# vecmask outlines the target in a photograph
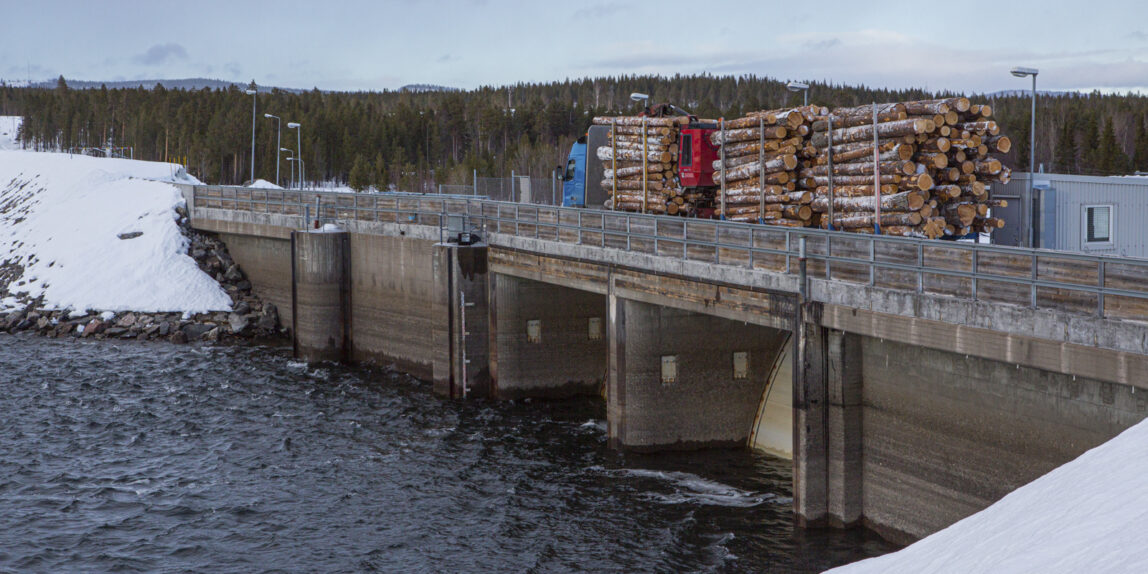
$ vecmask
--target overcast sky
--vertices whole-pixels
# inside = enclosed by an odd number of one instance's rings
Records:
[[[1021,65],[1040,68],[1039,90],[1099,89],[1148,93],[1148,0],[1081,1],[943,0],[909,2],[840,0],[631,2],[587,0],[577,2],[490,0],[281,0],[276,2],[197,0],[0,0],[0,78],[11,80],[65,78],[110,81],[202,77],[288,87],[339,90],[383,90],[421,82],[462,88],[625,74],[753,74],[779,78],[901,88],[908,87],[974,92],[1028,88],[1029,82],[1008,75],[1009,67]]]

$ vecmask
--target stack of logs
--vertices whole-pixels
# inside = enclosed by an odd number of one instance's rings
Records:
[[[832,228],[873,234],[878,226],[884,234],[933,238],[987,231],[1004,226],[1001,219],[988,217],[988,208],[1006,206],[1004,200],[989,200],[989,181],[1008,182],[1011,173],[991,153],[1008,153],[1012,143],[991,119],[991,107],[972,104],[964,97],[864,106],[832,110],[816,107],[755,113],[729,122],[713,136],[714,145],[722,145],[724,161],[715,162],[715,179],[725,178],[725,218],[778,225],[830,227],[830,180],[833,200]],[[880,209],[874,191],[876,177],[880,177]]]
[[[593,124],[612,126],[609,143],[597,149],[596,155],[604,164],[604,178],[600,185],[611,194],[605,205],[609,209],[675,215],[689,215],[694,207],[684,196],[677,176],[680,128],[689,122],[689,117],[594,117]]]
[[[833,181],[833,229],[871,233],[879,226],[883,234],[933,238],[989,231],[1003,226],[1003,220],[987,216],[990,207],[1005,207],[1006,201],[989,199],[989,182],[1008,182],[1011,172],[989,154],[1008,152],[1012,144],[991,118],[991,107],[971,104],[967,98],[957,97],[947,99],[861,106],[834,110],[831,115],[814,121],[811,142],[817,153],[810,165],[801,171],[798,188],[813,191],[812,209],[817,215],[817,226],[829,228],[830,173]],[[880,203],[876,200],[874,165],[879,169]]]
[[[724,128],[713,132],[710,138],[712,143],[721,148],[721,157],[714,161],[715,180],[724,180],[724,192],[719,196],[717,209],[727,219],[737,221],[760,221],[776,225],[802,227],[810,225],[813,213],[809,205],[812,197],[808,191],[798,190],[797,179],[799,167],[816,153],[807,140],[813,121],[829,112],[817,105],[792,109],[754,112],[745,117],[722,123]]]

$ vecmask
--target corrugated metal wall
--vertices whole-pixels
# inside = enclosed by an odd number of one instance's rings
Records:
[[[1047,194],[1039,215],[1040,223],[1041,248],[1138,257],[1148,257],[1148,178],[1097,177],[1036,173],[1034,188],[1053,190]],[[1107,206],[1113,207],[1111,245],[1088,246],[1085,241],[1084,216],[1085,206]],[[1014,196],[1024,198],[1028,183],[1026,173],[1014,173],[1012,181],[1007,185],[993,184],[993,196]]]

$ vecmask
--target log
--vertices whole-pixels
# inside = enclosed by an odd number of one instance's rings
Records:
[[[871,175],[873,171],[873,163],[870,161],[838,164],[834,163],[833,172],[834,176],[859,175]],[[910,161],[891,161],[879,163],[881,174],[896,174],[911,175],[917,172],[917,163]],[[820,165],[800,170],[801,177],[812,177],[829,175],[829,165]]]
[[[733,157],[727,154],[724,166],[727,168],[731,168],[752,163],[756,164],[761,159],[763,154],[759,152],[755,154],[749,154]],[[781,151],[764,153],[764,160],[767,162],[788,156],[794,158],[794,167],[796,167],[796,150],[791,146]],[[723,165],[720,159],[712,161],[712,166],[715,171],[720,171]],[[785,169],[794,169],[792,167]]]
[[[676,144],[662,144],[649,141],[644,144],[642,142],[620,141],[604,147],[615,147],[620,150],[632,150],[640,152],[644,149],[650,152],[669,152],[676,155],[679,149]]]
[[[967,131],[971,133],[982,134],[986,133],[990,135],[995,136],[999,134],[999,126],[995,121],[989,120],[983,121],[958,123],[955,127],[963,131]]]
[[[869,227],[872,228],[878,219],[872,214],[851,213],[847,215],[835,216],[833,220],[833,226],[846,229]],[[882,213],[879,220],[882,227],[889,226],[918,226],[923,220],[919,213],[911,212],[904,213]],[[829,221],[826,216],[822,222]]]
[[[635,150],[617,149],[617,159],[622,160],[642,161],[643,157],[641,150]],[[646,155],[646,159],[651,162],[662,163],[666,163],[673,160],[672,154],[668,152],[650,152]],[[614,156],[612,148],[607,146],[602,146],[597,149],[596,154],[598,159],[603,160],[611,160]]]
[[[983,141],[990,151],[994,151],[998,153],[1007,154],[1011,149],[1011,139],[1005,135],[996,135],[984,139]]]
[[[923,193],[918,191],[910,191],[881,196],[881,211],[919,211],[925,204],[925,199]],[[834,197],[833,205],[835,211],[839,210],[847,212],[852,211],[873,211],[877,200],[870,195],[857,197]],[[829,204],[828,197],[817,197],[810,205],[813,211],[820,212],[827,212]]]
[[[950,98],[933,100],[909,102],[905,102],[906,109],[910,115],[921,115],[926,114],[947,113],[950,109],[962,113],[969,110],[971,104],[967,97],[954,97]],[[943,108],[939,105],[943,103]]]
[[[1001,173],[1003,167],[1000,161],[995,159],[990,159],[982,161],[978,161],[974,163],[974,171],[979,175],[996,175]]]
[[[791,170],[796,169],[798,162],[797,157],[792,154],[780,154],[766,160],[765,164],[759,164],[756,156],[744,156],[735,160],[736,165],[728,165],[732,162],[728,158],[726,162],[729,168],[726,173],[727,182],[732,179],[741,179],[734,174],[739,174],[747,170],[747,166],[758,170],[762,165],[767,173],[771,172]],[[715,171],[719,172],[723,169],[721,160],[715,160],[712,164]],[[714,177],[720,177],[716,173]]]
[[[667,127],[676,128],[689,123],[689,117],[685,116],[662,118],[655,118],[635,116],[617,116],[615,117],[605,116],[593,117],[592,123],[596,125],[605,125],[634,126],[640,127],[644,125],[646,126]]]
[[[728,129],[724,131],[724,141],[722,136],[723,132],[720,130],[716,130],[710,134],[710,140],[713,145],[722,145],[725,143],[731,143],[743,141],[761,140],[763,132],[765,139],[785,139],[789,131],[785,127],[777,126],[766,126],[764,130],[757,128]]]
[[[641,177],[643,170],[642,166],[638,166],[618,168],[617,172],[618,178],[635,177]],[[647,168],[646,172],[653,178],[655,173],[659,175],[662,173],[670,170],[669,164],[651,163],[646,166]],[[615,175],[613,170],[607,167],[603,173],[603,177],[607,179],[612,179]]]
[[[889,138],[928,133],[932,133],[936,128],[935,123],[930,120],[911,119],[876,124],[876,131],[879,138]],[[854,127],[837,129],[832,132],[832,138],[834,142],[847,143],[873,139],[874,127],[871,123]],[[828,141],[828,132],[824,132],[813,135],[812,142],[815,146],[825,147]]]
[[[616,183],[617,190],[643,190],[643,181],[640,179],[619,179]],[[658,180],[647,180],[645,183],[645,189],[652,191],[661,191],[666,187],[660,179]],[[611,190],[616,186],[614,180],[606,179],[601,182],[602,189]]]
[[[655,137],[671,137],[676,138],[678,132],[677,128],[658,126],[648,126],[645,131],[648,136]],[[620,136],[624,135],[641,136],[642,132],[641,126],[630,126],[618,125],[613,128],[613,132]]]
[[[834,185],[834,197],[850,197],[873,196],[873,187],[871,183],[872,178],[870,178],[870,185]],[[889,195],[899,193],[899,189],[897,185],[893,184],[883,184],[880,191],[882,195]],[[817,186],[814,191],[815,197],[828,197],[828,186]]]
[[[871,142],[856,142],[849,144],[844,144],[840,146],[832,146],[834,164],[856,161],[872,160],[873,154],[873,146]],[[881,161],[910,160],[915,152],[915,147],[911,144],[907,144],[895,142],[885,142],[878,145]],[[824,151],[818,159],[818,163],[828,163],[828,151]]]
[[[921,150],[929,152],[939,152],[943,153],[949,151],[951,147],[951,140],[945,137],[937,137],[928,139],[919,146]]]
[[[774,126],[779,123],[779,119],[776,113],[771,111],[765,111],[761,112],[752,112],[745,117],[732,120],[725,121],[725,125],[726,129],[739,129],[764,126]],[[788,125],[788,117],[787,115],[784,122]]]
[[[948,167],[949,157],[947,154],[939,152],[934,153],[930,152],[922,152],[917,154],[917,161],[921,163],[937,169],[942,169]]]
[[[870,106],[870,111],[859,115],[837,115],[836,111],[831,114],[832,120],[832,124],[835,129],[853,127],[868,124],[873,124],[872,115]],[[908,115],[905,111],[902,106],[889,107],[882,111],[879,110],[877,119],[878,123],[908,119]],[[823,132],[827,131],[829,123],[828,119],[820,119],[812,123],[812,132]]]
[[[744,142],[723,146],[727,157],[757,154],[762,147],[761,140]],[[791,147],[795,148],[803,144],[803,139],[800,137],[793,137],[782,140],[765,140],[764,150],[767,152],[779,152],[786,148]]]

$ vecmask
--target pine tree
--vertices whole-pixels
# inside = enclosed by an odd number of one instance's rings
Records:
[[[355,156],[355,159],[349,175],[348,185],[357,192],[361,192],[367,189],[370,184],[372,170],[361,154]]]
[[[1073,122],[1073,117],[1071,114],[1066,117],[1065,121],[1061,124],[1056,143],[1057,144],[1054,170],[1059,173],[1068,174],[1072,174],[1077,173],[1076,164],[1076,156],[1077,152],[1075,138],[1076,140],[1075,128]]]
[[[1135,140],[1135,146],[1133,158],[1133,170],[1148,173],[1148,122],[1146,122],[1145,116],[1141,115]]]
[[[1104,175],[1119,175],[1127,172],[1128,159],[1116,140],[1112,119],[1106,117],[1103,132],[1100,138],[1098,153],[1099,162],[1098,166]]]

